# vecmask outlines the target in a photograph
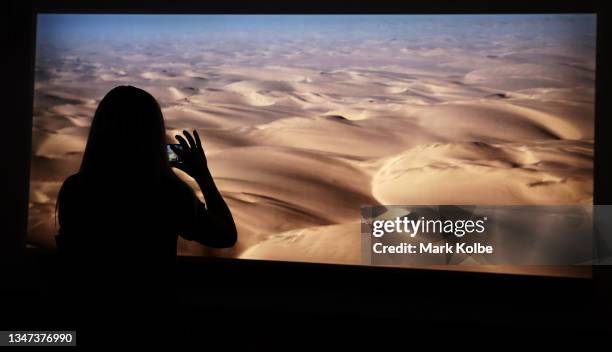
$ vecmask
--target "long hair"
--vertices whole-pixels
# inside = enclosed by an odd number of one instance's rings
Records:
[[[88,178],[107,178],[119,174],[123,177],[136,177],[151,181],[159,180],[160,177],[173,175],[169,163],[165,147],[166,139],[163,115],[159,105],[153,96],[141,89],[130,86],[119,86],[108,92],[98,105],[91,126],[79,173]]]
[[[168,180],[190,192],[194,191],[172,171],[169,163],[165,144],[166,138],[163,115],[159,105],[153,96],[141,89],[130,86],[119,86],[107,93],[98,106],[93,119],[78,176],[88,184],[81,195],[94,195],[112,199],[119,194],[126,200],[156,191],[163,180]],[[61,224],[62,211],[65,207],[68,199],[74,197],[73,193],[67,194],[65,190],[67,182],[64,182],[59,192],[56,204],[56,228],[58,218]]]

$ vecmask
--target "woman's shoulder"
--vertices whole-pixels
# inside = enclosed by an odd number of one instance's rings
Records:
[[[76,173],[67,177],[64,181],[60,189],[60,193],[67,193],[73,191],[77,189],[82,185],[83,179],[82,175],[80,173]]]

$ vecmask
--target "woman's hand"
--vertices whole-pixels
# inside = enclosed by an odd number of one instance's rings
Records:
[[[195,128],[193,131],[193,136],[186,130],[183,131],[185,138],[177,134],[175,137],[182,147],[182,149],[171,146],[172,149],[183,162],[175,166],[185,172],[194,178],[201,176],[208,171],[207,162],[201,143],[199,136]]]

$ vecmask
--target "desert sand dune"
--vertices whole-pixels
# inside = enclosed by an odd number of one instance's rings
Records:
[[[36,70],[29,229],[29,244],[53,250],[55,197],[63,179],[77,171],[95,108],[102,96],[115,85],[132,84],[153,93],[162,107],[170,140],[183,129],[197,128],[202,136],[211,170],[235,217],[239,232],[239,244],[231,250],[210,250],[192,242],[179,241],[179,254],[361,264],[360,206],[376,204],[591,204],[593,199],[594,37],[586,35],[580,40],[541,30],[544,22],[529,19],[536,30],[527,32],[528,25],[497,24],[486,27],[469,27],[464,34],[454,25],[431,24],[425,32],[421,27],[377,27],[372,33],[332,30],[311,37],[281,33],[256,34],[212,32],[199,36],[164,34],[153,40],[86,40],[63,51],[39,42]],[[558,269],[480,268],[485,271],[560,274]],[[194,187],[194,181],[176,171]]]
[[[361,261],[361,242],[354,240],[356,235],[360,230],[360,222],[336,225],[320,226],[314,226],[302,229],[297,229],[271,236],[267,239],[243,252],[240,258],[255,259],[268,259],[292,261],[321,262],[327,262],[327,258],[338,258],[336,264],[351,264]]]
[[[565,143],[549,144],[545,146],[532,145],[508,146],[496,146],[480,142],[454,144],[439,144],[417,147],[390,159],[373,179],[373,192],[381,204],[399,204],[409,197],[417,204],[497,204],[501,205],[538,204],[585,204],[592,200],[588,192],[591,187],[591,172],[590,165],[593,155],[575,154],[559,151],[572,146]],[[568,168],[573,170],[568,174]]]
[[[33,135],[34,142],[32,147],[33,151],[33,155],[38,156],[52,158],[56,158],[71,154],[83,152],[86,142],[88,129],[69,128],[65,128],[60,130],[66,133],[52,133],[35,131]]]

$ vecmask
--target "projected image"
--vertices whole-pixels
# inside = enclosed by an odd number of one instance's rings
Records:
[[[63,180],[78,170],[93,114],[101,98],[116,85],[132,85],[149,91],[162,105],[170,144],[183,129],[199,130],[211,171],[235,218],[240,239],[234,248],[217,250],[179,239],[179,254],[186,255],[352,264],[361,264],[360,206],[381,204],[408,205],[449,204],[516,205],[593,204],[593,175],[596,17],[592,15],[397,15],[390,16],[196,15],[70,15],[48,14],[38,16],[28,244],[43,249],[54,250],[56,196]],[[197,189],[194,181],[176,169],[177,173]]]

